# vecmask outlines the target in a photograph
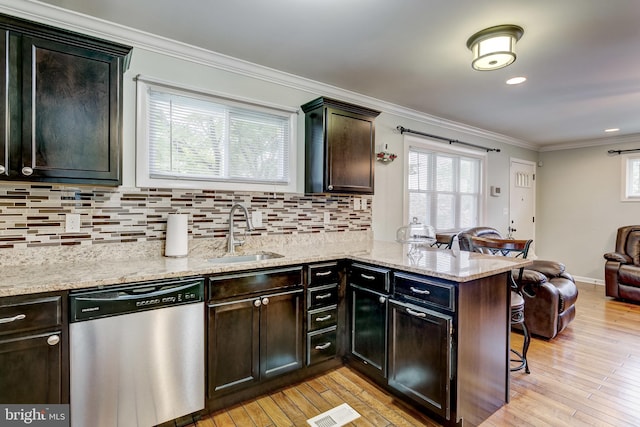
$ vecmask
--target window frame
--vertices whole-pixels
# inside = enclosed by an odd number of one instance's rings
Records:
[[[487,200],[486,181],[487,183],[487,161],[488,157],[486,152],[480,152],[471,149],[449,145],[427,138],[420,138],[409,135],[404,135],[404,169],[403,178],[404,182],[403,187],[403,222],[410,221],[409,214],[409,153],[413,147],[418,150],[459,157],[474,158],[479,160],[481,169],[479,176],[480,181],[478,184],[478,225],[482,224],[486,216]],[[436,229],[437,232],[444,232],[459,231],[459,228],[445,229]],[[455,213],[459,218],[459,212]]]
[[[640,202],[640,192],[634,195],[629,192],[631,185],[630,178],[630,174],[632,169],[631,164],[633,162],[637,162],[639,168],[640,166],[640,154],[637,153],[633,154],[621,155],[621,201],[626,202]]]
[[[297,193],[297,135],[298,109],[290,107],[265,102],[258,100],[172,83],[149,77],[138,75],[136,79],[136,171],[135,175],[136,187],[143,188],[165,188],[210,190],[272,192]],[[240,107],[250,111],[265,112],[285,116],[289,119],[288,164],[288,182],[264,182],[241,180],[217,179],[176,179],[152,177],[150,169],[148,108],[148,93],[151,89],[213,102],[227,106]]]

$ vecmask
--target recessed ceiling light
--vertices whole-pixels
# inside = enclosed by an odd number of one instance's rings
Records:
[[[608,128],[610,129],[605,129],[605,132],[617,132],[621,129],[617,128]]]
[[[515,85],[520,84],[526,81],[528,79],[525,77],[515,77],[508,79],[506,82],[506,84],[511,85]]]

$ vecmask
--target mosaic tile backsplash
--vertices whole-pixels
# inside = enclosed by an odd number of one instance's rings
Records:
[[[368,203],[364,210],[354,210],[354,196],[315,195],[311,196],[285,193],[267,193],[139,188],[72,188],[65,186],[32,184],[0,186],[0,253],[10,249],[74,246],[91,246],[108,243],[163,241],[165,237],[167,214],[174,212],[189,214],[189,239],[222,238],[227,236],[229,210],[234,203],[242,203],[251,211],[262,211],[263,225],[252,232],[251,236],[305,235],[312,233],[333,233],[371,230],[371,196],[364,196]],[[65,233],[65,215],[70,213],[80,214],[82,228],[79,233]],[[325,211],[330,214],[330,223],[324,224]],[[244,222],[239,220],[236,228],[244,227]]]

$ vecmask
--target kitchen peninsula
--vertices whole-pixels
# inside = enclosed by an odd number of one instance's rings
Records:
[[[290,277],[293,266],[300,269],[301,302],[310,296],[316,279],[321,277],[325,268],[338,283],[339,292],[337,329],[338,341],[334,348],[334,357],[319,363],[302,356],[296,375],[287,374],[280,377],[298,380],[345,361],[396,395],[424,409],[445,425],[477,425],[508,400],[509,362],[509,292],[507,279],[512,269],[528,265],[531,261],[431,248],[412,251],[400,244],[367,240],[303,245],[294,245],[276,239],[259,247],[248,245],[246,252],[267,251],[279,253],[283,257],[244,263],[211,263],[214,253],[204,247],[193,249],[186,258],[164,258],[152,249],[137,252],[138,257],[117,255],[110,261],[96,260],[90,256],[73,263],[8,266],[0,268],[0,310],[6,299],[56,293],[66,299],[67,293],[89,288],[106,288],[129,283],[198,276],[208,278],[208,293],[223,279],[252,277],[266,277],[285,271]],[[388,310],[389,328],[385,330],[384,365],[380,375],[374,378],[367,374],[368,364],[353,351],[351,335],[357,320],[354,316],[352,290],[363,287],[361,278],[369,277],[369,271],[384,284],[382,291],[372,291]],[[253,389],[262,392],[282,381],[261,381],[260,388],[243,388],[240,393],[223,394],[221,399],[208,397],[206,409],[217,409],[215,405],[251,395]],[[404,356],[433,338],[432,332],[439,334],[437,360],[424,359],[419,351],[412,360]],[[302,322],[309,328],[307,347],[301,353],[310,353],[309,344],[316,334],[311,328],[313,308],[306,303]],[[431,335],[407,336],[403,331],[419,332],[427,327]],[[330,283],[319,281],[318,289],[330,289]],[[273,307],[266,298],[260,297],[263,307]],[[296,340],[304,342],[305,326]],[[424,379],[430,376],[439,378],[439,383]],[[62,332],[63,344],[66,338],[65,324]],[[211,364],[213,354],[205,357]]]

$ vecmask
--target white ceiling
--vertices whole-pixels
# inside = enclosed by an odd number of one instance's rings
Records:
[[[322,0],[43,0],[50,4],[158,35],[396,104],[435,116],[508,136],[542,148],[605,138],[604,128],[621,128],[619,135],[640,134],[640,0]],[[465,44],[469,36],[481,29],[499,24],[515,24],[524,28],[524,35],[517,45],[518,59],[510,66],[497,71],[481,72],[470,69],[471,55]],[[518,86],[506,86],[505,81],[512,76],[527,76],[527,82]]]

